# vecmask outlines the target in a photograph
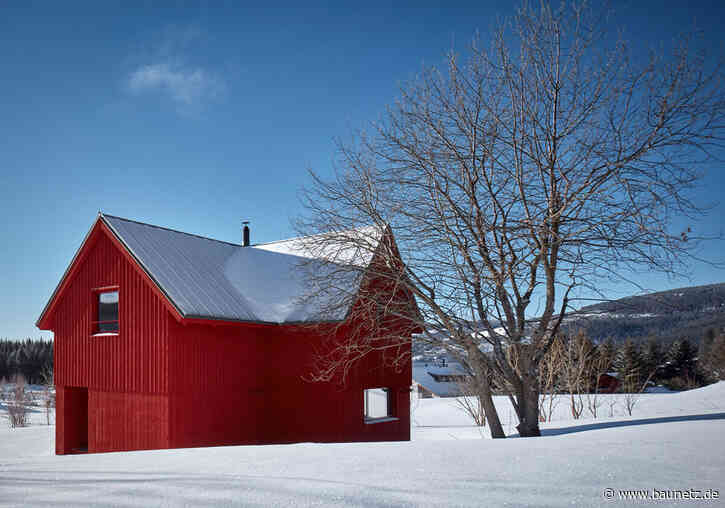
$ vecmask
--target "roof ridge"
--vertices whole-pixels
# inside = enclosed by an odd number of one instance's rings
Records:
[[[312,238],[326,235],[341,234],[353,231],[358,231],[369,228],[374,228],[379,227],[375,224],[370,224],[370,225],[351,228],[346,229],[338,231],[332,231],[317,233],[310,235],[305,235],[267,242],[253,244],[252,247],[269,245],[281,243],[289,242],[306,238]]]
[[[289,242],[303,238],[308,238],[305,236],[299,236],[297,237],[292,237],[280,240],[276,240],[267,242],[263,242],[250,245],[253,247],[269,245],[273,244]]]
[[[221,240],[183,231],[178,230],[153,224],[147,223],[140,221],[112,215],[110,214],[100,213],[101,217],[107,217],[117,219],[150,227],[186,235],[210,241],[221,243],[238,247],[242,247],[242,245],[231,242]]]

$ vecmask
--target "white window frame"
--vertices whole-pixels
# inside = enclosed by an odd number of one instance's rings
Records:
[[[93,328],[91,332],[93,336],[103,336],[118,335],[120,331],[120,306],[121,296],[119,286],[110,286],[106,287],[93,289],[95,304],[95,321],[92,322]],[[102,321],[100,307],[104,295],[115,295],[116,302],[108,302],[116,304],[116,319]],[[105,330],[103,325],[109,323],[115,323],[115,329]]]
[[[387,387],[376,387],[363,390],[363,415],[365,423],[378,423],[398,420],[394,414],[394,401],[392,396],[393,390]],[[384,415],[377,411],[378,407],[372,401],[371,397],[376,395],[379,396],[380,391],[384,393],[386,406]]]

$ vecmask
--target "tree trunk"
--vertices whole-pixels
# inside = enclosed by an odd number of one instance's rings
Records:
[[[517,397],[519,406],[518,417],[520,422],[517,428],[521,437],[537,437],[541,435],[539,427],[539,394],[538,385],[535,381],[529,380],[525,380],[522,384]]]
[[[488,363],[486,359],[475,344],[469,340],[468,346],[469,360],[477,380],[476,389],[484,411],[485,417],[489,424],[492,438],[506,438],[496,409],[492,398],[491,381],[491,375]]]
[[[483,406],[486,419],[488,422],[492,438],[505,438],[506,436],[504,432],[496,409],[493,400],[489,382],[486,380],[483,384],[479,398]]]

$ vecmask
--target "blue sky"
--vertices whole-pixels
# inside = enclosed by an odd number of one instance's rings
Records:
[[[100,3],[3,3],[0,19],[0,215],[0,338],[39,337],[34,322],[99,211],[231,241],[240,241],[240,219],[252,219],[252,242],[269,241],[293,235],[288,220],[300,212],[297,196],[310,167],[323,174],[329,173],[335,138],[374,119],[397,97],[399,86],[427,65],[439,64],[450,48],[464,49],[476,29],[485,37],[497,17],[512,14],[510,2],[476,2],[464,3],[360,3],[305,6],[277,5],[254,9],[229,3],[227,7],[114,7]],[[638,47],[670,40],[673,33],[696,22],[706,33],[705,44],[720,49],[725,9],[716,3],[619,2],[614,5],[630,39]],[[642,276],[641,283],[654,290],[725,281],[724,271],[697,263],[690,280]],[[725,185],[725,176],[719,166],[712,167],[697,198],[706,203],[716,203]],[[725,209],[721,204],[697,228],[718,234]],[[713,242],[707,251],[722,256],[725,242]],[[630,288],[612,288],[617,297],[631,293]]]

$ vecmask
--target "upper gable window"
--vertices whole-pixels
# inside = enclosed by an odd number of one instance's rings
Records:
[[[119,293],[116,289],[115,291],[105,291],[97,293],[97,319],[94,333],[113,333],[119,331]]]

